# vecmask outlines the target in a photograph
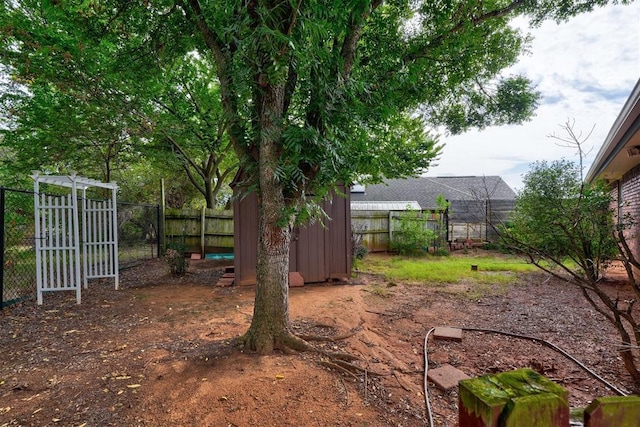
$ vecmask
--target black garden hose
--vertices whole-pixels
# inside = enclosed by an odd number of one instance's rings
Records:
[[[467,327],[453,327],[464,331],[490,333],[498,334],[512,337],[520,339],[525,339],[539,343],[561,354],[575,363],[594,378],[602,383],[620,396],[627,396],[628,394],[607,381],[567,352],[554,344],[550,342],[540,338],[519,334],[490,329]],[[429,336],[436,328],[431,328],[425,336],[424,343],[424,390],[426,411],[429,419],[429,426],[434,427],[431,408],[428,395],[427,378],[428,365],[427,348],[427,341]]]

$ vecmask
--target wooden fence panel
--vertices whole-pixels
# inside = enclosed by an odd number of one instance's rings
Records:
[[[233,210],[201,209],[165,209],[165,238],[167,244],[176,243],[183,243],[187,248],[188,252],[204,254],[212,252],[227,252],[234,247],[233,228]]]
[[[365,211],[351,210],[351,216],[352,232],[363,235],[362,242],[370,252],[388,251],[390,247],[389,232],[389,211]]]
[[[192,253],[230,252],[234,247],[233,210],[197,209],[165,209],[165,236],[167,244],[176,243],[183,243],[187,246],[187,250]],[[352,232],[363,235],[362,242],[370,252],[390,251],[390,239],[394,228],[398,227],[398,217],[403,212],[395,211],[367,211],[351,210],[351,224]],[[449,237],[450,241],[478,240],[486,240],[488,231],[486,223],[449,222]],[[431,213],[428,219],[429,227],[434,228],[438,223],[438,214]],[[390,217],[391,221],[391,234],[390,231]]]
[[[449,237],[451,241],[463,242],[468,240],[481,241],[487,240],[487,225],[483,223],[453,223],[449,225],[450,230]]]
[[[353,232],[363,236],[362,241],[365,247],[371,252],[391,251],[391,246],[390,242],[393,234],[393,230],[399,228],[400,215],[404,212],[396,211],[365,211],[351,210],[351,216],[352,228]],[[468,240],[483,241],[487,239],[487,225],[484,223],[472,222],[449,222],[449,240],[453,241],[457,240],[462,241]],[[439,213],[428,212],[427,221],[427,227],[435,231],[440,225]]]

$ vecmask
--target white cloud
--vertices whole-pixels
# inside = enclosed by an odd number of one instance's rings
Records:
[[[506,126],[488,129],[481,132],[474,131],[458,136],[440,138],[446,145],[438,165],[427,172],[431,176],[458,175],[501,175],[514,190],[522,187],[521,175],[529,169],[529,165],[537,160],[576,159],[574,151],[557,145],[557,141],[546,136],[553,133],[562,134],[560,126],[568,120],[575,120],[575,129],[587,134],[595,124],[594,132],[585,146],[594,148],[587,161],[594,157],[640,75],[640,4],[634,3],[626,6],[610,5],[590,13],[581,15],[561,24],[546,22],[539,28],[527,30],[534,38],[529,55],[523,57],[509,72],[525,74],[535,83],[543,98],[533,120],[520,126]]]

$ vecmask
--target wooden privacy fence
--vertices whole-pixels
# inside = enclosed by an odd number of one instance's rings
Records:
[[[234,245],[233,210],[204,209],[165,209],[165,221],[164,225],[166,244],[185,244],[188,253],[200,253],[203,257],[206,253],[225,252],[232,252]],[[369,251],[374,252],[387,251],[391,249],[390,242],[393,235],[393,230],[399,228],[399,217],[407,211],[375,211],[351,210],[351,217],[352,232],[363,235],[363,243]],[[450,241],[464,241],[468,240],[483,241],[487,239],[487,223],[475,223],[451,222],[448,226],[448,237]],[[425,211],[428,216],[426,225],[433,230],[442,223],[437,212]]]
[[[488,241],[487,228],[487,223],[450,223],[449,228],[449,240],[453,242],[462,242],[470,240],[475,241]]]
[[[408,211],[383,211],[361,210],[351,210],[351,216],[352,232],[363,235],[362,242],[370,252],[374,252],[387,251],[391,249],[391,240],[393,237],[394,229],[397,230],[401,215]],[[487,227],[486,223],[477,223],[449,222],[448,227],[448,237],[449,241],[464,241],[468,240],[483,241],[487,239]],[[441,213],[430,211],[424,211],[428,216],[426,220],[426,226],[432,229],[436,229],[444,222],[439,217]]]
[[[166,244],[184,244],[188,253],[199,253],[204,257],[206,253],[223,252],[231,252],[234,246],[233,210],[201,209],[165,209],[164,225]]]
[[[386,251],[390,249],[389,226],[392,211],[369,211],[351,210],[351,217],[352,233],[356,233],[362,235],[362,244],[371,252],[375,252]]]

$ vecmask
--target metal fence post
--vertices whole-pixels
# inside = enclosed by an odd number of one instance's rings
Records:
[[[4,259],[5,247],[5,196],[6,192],[4,187],[0,187],[0,311],[4,306],[4,265],[5,263]]]

